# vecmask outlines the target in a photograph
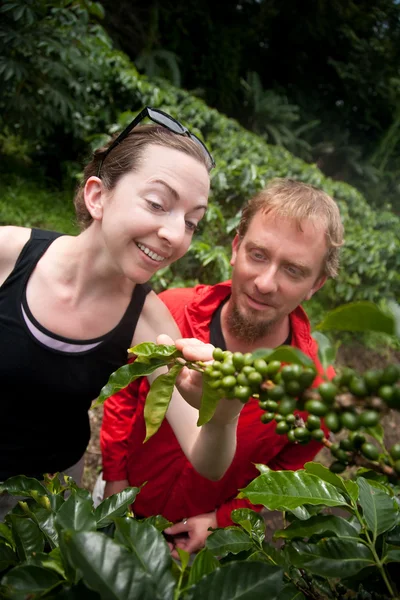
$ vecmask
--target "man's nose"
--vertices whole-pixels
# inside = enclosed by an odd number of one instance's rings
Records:
[[[267,268],[263,269],[262,273],[257,276],[255,280],[255,284],[258,291],[262,294],[268,294],[277,291],[278,287],[278,280],[277,278],[278,274],[276,269],[273,265],[269,265]]]

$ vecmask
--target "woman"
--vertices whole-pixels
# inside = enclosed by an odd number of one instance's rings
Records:
[[[88,410],[112,372],[127,362],[127,348],[142,342],[175,343],[188,359],[211,360],[211,347],[194,340],[178,340],[180,332],[166,307],[146,283],[156,272],[182,257],[189,248],[193,234],[206,211],[210,184],[209,173],[214,164],[206,147],[181,124],[161,111],[145,108],[119,137],[107,146],[97,151],[85,169],[83,180],[74,201],[81,232],[76,236],[10,226],[0,228],[0,379],[2,395],[0,450],[0,482],[19,473],[42,479],[44,473],[67,472],[80,484],[83,467],[83,456],[90,438]],[[189,459],[203,475],[212,479],[221,477],[231,462],[235,448],[237,416],[242,405],[239,401],[222,401],[212,421],[200,429],[196,427],[198,412],[188,403],[198,406],[202,379],[192,370],[185,369],[177,383],[187,402],[175,391],[167,417]],[[147,116],[155,123],[149,125],[138,125]]]

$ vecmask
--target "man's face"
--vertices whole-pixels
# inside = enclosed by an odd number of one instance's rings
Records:
[[[318,228],[310,221],[304,221],[301,225],[301,231],[293,220],[277,216],[273,213],[265,214],[259,212],[253,217],[247,232],[241,241],[237,235],[232,244],[233,249],[231,263],[233,267],[232,280],[232,294],[230,306],[231,322],[235,322],[235,335],[254,342],[272,331],[278,331],[280,326],[285,323],[288,315],[302,302],[309,299],[324,283],[326,279],[321,273],[324,258],[327,250],[324,227]]]

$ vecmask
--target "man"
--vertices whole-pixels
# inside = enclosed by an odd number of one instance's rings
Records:
[[[300,305],[323,286],[328,277],[337,275],[339,247],[343,244],[343,229],[337,205],[327,194],[311,186],[289,179],[276,179],[249,201],[243,211],[237,233],[232,244],[232,280],[212,286],[200,285],[193,288],[168,290],[159,295],[174,316],[183,336],[194,337],[229,351],[251,352],[258,348],[273,348],[287,343],[297,347],[314,360],[320,374],[322,370],[317,358],[317,344],[310,334],[309,320]],[[144,444],[145,426],[143,411],[149,386],[146,378],[135,382],[105,402],[101,438],[106,497],[128,486],[143,486],[132,507],[138,518],[161,514],[175,524],[165,531],[175,539],[175,545],[192,553],[202,548],[209,533],[208,528],[224,527],[231,524],[231,511],[238,507],[263,508],[253,506],[246,500],[236,498],[238,491],[258,475],[255,463],[265,464],[271,468],[296,470],[315,457],[321,446],[315,440],[306,445],[290,443],[285,435],[275,434],[275,423],[264,424],[259,420],[262,412],[256,399],[249,400],[240,414],[237,435],[237,450],[233,462],[224,477],[218,481],[210,482],[197,473],[186,459],[166,419],[157,433]]]

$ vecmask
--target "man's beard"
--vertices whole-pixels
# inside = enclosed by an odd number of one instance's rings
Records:
[[[226,316],[226,325],[230,334],[241,341],[253,343],[261,339],[270,332],[275,322],[275,320],[258,321],[250,316],[243,315],[239,310],[236,305],[231,303],[231,307]]]

